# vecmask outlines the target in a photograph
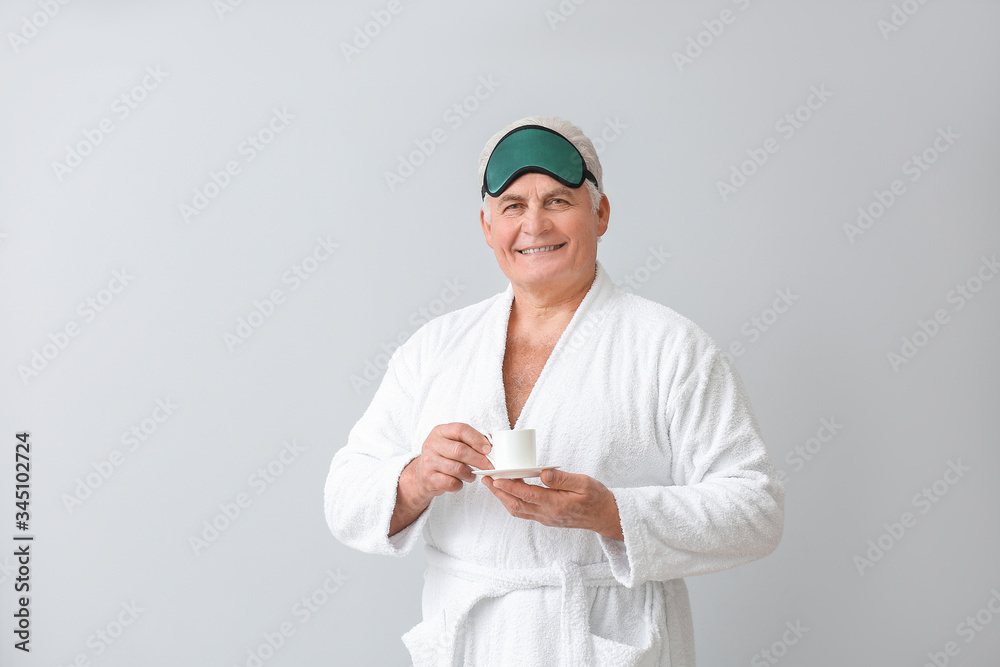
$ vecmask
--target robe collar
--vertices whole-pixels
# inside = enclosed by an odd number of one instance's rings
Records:
[[[613,282],[599,260],[595,267],[595,279],[554,347],[522,409],[514,428],[525,428],[525,423],[530,423],[532,406],[538,393],[545,391],[545,380],[554,373],[554,368],[563,363],[587,363],[589,358],[585,350],[588,342],[606,319],[608,310],[616,293],[621,291]],[[511,429],[507,414],[502,365],[506,347],[507,327],[514,298],[513,285],[509,283],[507,289],[500,294],[484,318],[483,338],[478,356],[476,377],[485,378],[489,409],[487,430],[491,432]]]

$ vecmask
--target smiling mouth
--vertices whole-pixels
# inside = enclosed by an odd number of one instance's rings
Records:
[[[532,248],[516,251],[523,255],[528,255],[540,252],[545,252],[555,250],[562,247],[566,244],[565,243],[554,245],[552,245],[536,248]]]

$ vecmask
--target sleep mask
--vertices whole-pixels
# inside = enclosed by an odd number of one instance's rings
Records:
[[[488,194],[493,197],[500,195],[521,175],[532,172],[547,174],[569,188],[579,188],[587,178],[597,185],[597,179],[586,167],[585,161],[576,146],[560,134],[546,127],[535,125],[525,125],[517,128],[508,133],[497,143],[487,163],[482,188],[483,199]]]

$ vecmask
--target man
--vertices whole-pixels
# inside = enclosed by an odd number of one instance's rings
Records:
[[[479,179],[484,200],[479,219],[486,239],[511,286],[503,293],[430,322],[395,352],[373,401],[334,459],[326,485],[325,511],[331,530],[342,542],[366,552],[405,555],[423,535],[429,562],[423,597],[423,621],[402,637],[416,665],[694,665],[694,636],[684,577],[718,571],[767,555],[777,547],[783,529],[783,497],[740,379],[716,344],[694,324],[668,308],[618,289],[597,260],[597,241],[607,230],[611,206],[602,190],[602,169],[593,146],[578,127],[559,119],[535,117],[513,123],[489,140],[480,158]],[[475,479],[472,469],[491,470],[485,433],[512,428],[536,429],[539,464],[560,466],[536,480]]]

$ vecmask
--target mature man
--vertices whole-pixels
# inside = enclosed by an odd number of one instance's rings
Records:
[[[430,322],[395,352],[373,401],[333,460],[326,486],[325,512],[332,532],[344,543],[366,552],[405,555],[423,535],[429,562],[423,597],[423,621],[402,637],[416,665],[695,665],[691,611],[683,577],[719,571],[767,555],[778,545],[783,527],[783,498],[741,382],[717,345],[700,328],[670,309],[617,288],[597,259],[597,241],[607,230],[611,207],[602,190],[602,169],[591,141],[575,126],[559,119],[535,117],[516,121],[489,140],[480,158],[479,175],[484,201],[480,216],[484,236],[511,285],[503,293]],[[540,464],[561,466],[539,480],[475,479],[472,469],[492,470],[486,433],[511,428],[536,429]]]

